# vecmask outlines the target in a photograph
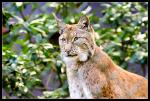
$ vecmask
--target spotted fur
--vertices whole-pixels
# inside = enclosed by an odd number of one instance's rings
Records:
[[[59,26],[60,32],[59,43],[61,51],[61,56],[66,65],[67,74],[69,87],[70,95],[71,98],[96,99],[96,98],[103,99],[103,98],[110,99],[121,99],[128,98],[126,99],[143,98],[147,98],[148,96],[148,80],[143,77],[138,75],[124,70],[120,67],[115,64],[112,60],[102,49],[97,46],[96,45],[94,39],[94,31],[91,25],[90,24],[89,20],[86,16],[82,16],[78,23],[78,24],[69,25],[63,23],[59,20],[57,20],[58,28]]]

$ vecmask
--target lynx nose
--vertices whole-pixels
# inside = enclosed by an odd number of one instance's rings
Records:
[[[70,51],[66,51],[67,56],[69,56],[70,55]]]
[[[74,51],[74,45],[73,47],[72,43],[68,43],[64,48],[65,55],[68,56],[76,56],[77,55]]]
[[[66,51],[67,50],[64,51],[66,56],[71,56],[71,51],[70,50]]]
[[[67,44],[65,47],[65,52],[67,52],[68,53],[71,49],[71,44]]]

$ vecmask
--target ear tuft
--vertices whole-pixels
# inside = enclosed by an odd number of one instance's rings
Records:
[[[65,28],[66,24],[63,22],[58,18],[57,17],[54,13],[52,13],[57,23],[58,28],[61,29]]]
[[[90,25],[90,23],[89,18],[85,15],[83,16],[81,16],[79,20],[78,25],[80,25],[82,29],[86,29],[87,30]]]

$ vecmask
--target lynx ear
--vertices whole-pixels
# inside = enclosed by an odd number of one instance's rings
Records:
[[[58,28],[60,29],[64,29],[66,25],[66,24],[59,19],[57,17],[53,12],[53,15],[57,23]]]
[[[90,26],[90,21],[88,17],[85,15],[83,16],[81,16],[78,23],[78,27],[79,25],[81,29],[88,31],[93,31],[91,24]]]

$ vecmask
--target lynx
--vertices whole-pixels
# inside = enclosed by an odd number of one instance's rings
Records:
[[[123,69],[114,63],[110,57],[99,47],[96,44],[94,38],[95,40],[94,33],[95,33],[90,23],[89,18],[85,15],[80,18],[78,23],[76,24],[66,24],[59,19],[55,16],[59,30],[59,43],[61,51],[61,56],[66,65],[66,69],[69,87],[70,97],[74,99],[129,99],[144,98],[148,98],[148,80],[143,77],[133,73],[127,71]]]

